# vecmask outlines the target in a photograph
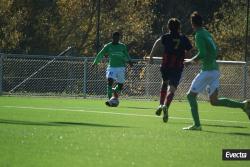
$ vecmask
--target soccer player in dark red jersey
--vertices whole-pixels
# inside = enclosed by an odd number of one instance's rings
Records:
[[[168,121],[168,110],[171,103],[174,97],[174,94],[180,81],[184,66],[184,58],[192,56],[191,55],[192,46],[189,40],[185,35],[181,34],[180,29],[181,25],[179,20],[176,18],[171,18],[168,22],[168,26],[169,32],[163,35],[158,39],[156,41],[151,51],[149,61],[152,62],[154,57],[162,57],[162,61],[160,70],[162,77],[162,82],[160,94],[160,104],[156,111],[156,115],[160,116],[163,110],[163,121],[166,122]]]

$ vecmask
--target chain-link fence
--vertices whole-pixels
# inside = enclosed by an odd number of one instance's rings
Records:
[[[92,67],[93,58],[67,57],[39,56],[17,55],[10,55],[2,54],[0,62],[0,90],[2,94],[23,95],[32,96],[30,95],[45,96],[71,96],[88,98],[89,97],[98,97],[102,98],[106,97],[106,82],[105,73],[107,64],[107,60],[105,60],[97,66]],[[132,68],[127,67],[126,74],[126,80],[125,87],[122,93],[122,98],[141,99],[150,99],[157,100],[159,97],[161,82],[160,65],[160,61],[156,61],[152,64],[148,64],[146,60],[134,60],[136,62]],[[221,73],[220,84],[220,96],[228,97],[236,99],[241,99],[250,98],[250,66],[242,62],[220,62],[220,69]],[[182,80],[176,93],[175,99],[186,99],[186,94],[196,74],[198,74],[200,70],[199,66],[189,65],[184,70]],[[199,100],[207,100],[207,94],[205,93],[199,96]],[[46,65],[49,64],[46,67],[39,71],[40,68]]]

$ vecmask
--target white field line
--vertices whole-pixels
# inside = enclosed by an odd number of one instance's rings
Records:
[[[204,110],[200,109],[199,112],[204,113],[216,113],[217,112],[216,109],[208,110]],[[232,111],[234,110],[230,111],[226,111],[224,110],[219,112],[224,112],[228,114],[236,114],[240,112],[238,111]],[[183,109],[179,109],[176,111],[180,112],[178,111],[183,112],[189,112],[190,110],[190,108],[188,108],[184,110]],[[82,109],[82,107],[68,107],[65,109]],[[149,108],[147,109],[139,109],[142,110],[152,110],[153,109],[154,111],[155,108]]]
[[[207,111],[209,110],[201,110],[198,112],[205,113],[216,113],[217,112],[216,109],[211,110]],[[64,109],[76,110],[77,109],[82,110],[82,107],[68,107]],[[226,112],[228,114],[236,114],[240,112],[238,111],[219,111],[222,112]],[[181,112],[189,112],[190,109],[188,108],[185,110],[182,109],[182,110],[177,109],[179,110],[175,110],[178,112],[180,111]],[[156,108],[147,108],[145,109],[138,109],[141,110],[153,110]]]
[[[71,111],[75,112],[92,113],[103,114],[118,115],[127,116],[144,117],[159,117],[154,115],[140,114],[126,113],[114,112],[96,111],[93,110],[93,111],[81,109],[75,109],[57,108],[40,107],[24,106],[0,106],[0,108],[9,108],[22,109],[39,110],[59,111]],[[250,122],[239,121],[223,120],[204,119],[201,119],[201,121],[214,122],[231,123],[235,123],[250,124]],[[170,117],[168,118],[179,120],[192,120],[192,118],[176,117]]]

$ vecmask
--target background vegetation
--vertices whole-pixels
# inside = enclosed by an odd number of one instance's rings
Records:
[[[149,53],[153,43],[163,32],[162,30],[169,18],[176,17],[182,21],[182,31],[192,39],[192,32],[189,20],[190,15],[195,9],[203,15],[206,25],[213,34],[221,50],[220,59],[233,60],[242,60],[244,56],[246,40],[245,36],[246,22],[246,8],[247,0],[211,0],[207,1],[193,0],[105,0],[101,0],[100,37],[100,48],[105,43],[110,42],[110,35],[112,31],[118,30],[123,33],[123,42],[127,44],[131,55],[134,56],[142,57]],[[70,45],[74,46],[78,56],[94,56],[96,53],[96,38],[97,6],[98,0],[0,0],[0,46],[1,52],[10,53],[39,54],[45,54],[54,55],[60,52]]]

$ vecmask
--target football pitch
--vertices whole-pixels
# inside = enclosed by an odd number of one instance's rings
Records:
[[[193,166],[191,167],[233,166],[250,167],[250,161],[222,161],[222,149],[250,149],[250,122],[245,113],[237,109],[231,109],[220,107],[213,107],[207,102],[199,102],[200,117],[203,131],[185,131],[181,129],[192,124],[191,114],[187,102],[174,101],[169,112],[170,117],[168,123],[163,123],[161,118],[154,115],[155,108],[159,105],[157,101],[151,101],[121,100],[119,107],[109,108],[104,105],[104,100],[96,99],[53,98],[21,97],[12,97],[2,96],[0,99],[0,167],[43,167],[47,166],[60,167],[128,167],[132,166],[141,167],[182,167]]]

